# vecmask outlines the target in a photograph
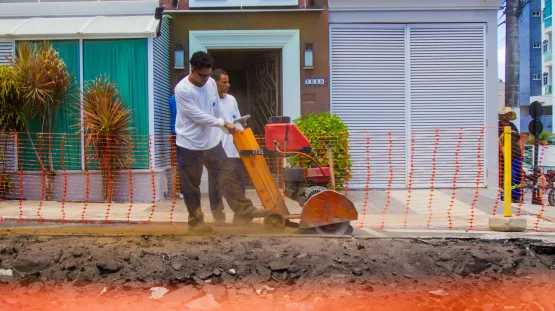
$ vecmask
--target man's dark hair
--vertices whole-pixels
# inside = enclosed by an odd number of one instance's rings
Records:
[[[192,56],[190,60],[190,65],[191,63],[192,68],[198,70],[198,69],[211,68],[213,67],[214,61],[212,57],[206,52],[202,51],[196,51]]]
[[[228,76],[227,72],[222,69],[217,69],[212,72],[211,76],[215,81],[219,81],[222,75],[224,75]]]

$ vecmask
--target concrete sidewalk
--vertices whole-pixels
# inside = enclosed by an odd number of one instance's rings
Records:
[[[348,195],[355,205],[359,213],[359,219],[351,223],[355,228],[374,229],[390,229],[473,230],[483,231],[488,230],[488,219],[490,215],[503,213],[503,202],[499,200],[497,191],[482,189],[457,189],[454,194],[450,189],[436,190],[411,190],[410,199],[408,190],[395,190],[390,192],[378,190],[366,191],[349,191]],[[149,221],[157,223],[167,223],[172,222],[181,223],[187,221],[187,213],[183,200],[176,198],[153,203],[100,203],[14,200],[0,201],[0,215],[6,220],[38,220],[42,219],[51,220],[85,221],[142,222]],[[528,219],[528,230],[555,231],[555,206],[527,204],[513,204],[513,213]],[[202,203],[207,221],[212,221],[207,193],[203,193]],[[301,209],[295,201],[285,199],[291,213],[300,213]],[[248,190],[247,195],[253,202],[255,206],[263,206],[254,190]],[[232,213],[226,204],[226,213],[230,222],[232,218]],[[525,201],[530,202],[531,198],[526,196]]]

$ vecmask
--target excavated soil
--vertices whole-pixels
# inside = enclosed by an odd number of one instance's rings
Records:
[[[102,237],[80,236],[43,236],[6,234],[0,236],[0,310],[344,310],[555,310],[555,279],[552,269],[555,263],[555,244],[526,240],[424,239],[385,239],[301,237],[192,236],[138,236]]]

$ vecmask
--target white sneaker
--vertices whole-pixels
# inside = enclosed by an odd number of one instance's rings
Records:
[[[185,198],[184,197],[182,193],[178,193],[178,197],[181,199]]]

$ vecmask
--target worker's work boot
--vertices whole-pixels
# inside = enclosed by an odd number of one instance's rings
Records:
[[[241,215],[237,215],[237,214],[234,215],[233,224],[238,225],[250,224],[254,218],[261,218],[266,216],[266,215],[270,212],[264,209],[253,209],[251,211]]]
[[[264,209],[258,209],[254,208],[249,212],[242,214],[235,214],[233,217],[233,224],[236,225],[241,225],[250,224],[254,218],[261,218],[265,216],[270,212]]]
[[[264,209],[255,209],[247,215],[253,218],[262,218],[269,214],[269,211]]]
[[[194,232],[197,233],[208,233],[213,232],[213,228],[205,223],[204,220],[204,215],[200,208],[197,208],[193,213],[189,215],[188,220],[189,229]]]

